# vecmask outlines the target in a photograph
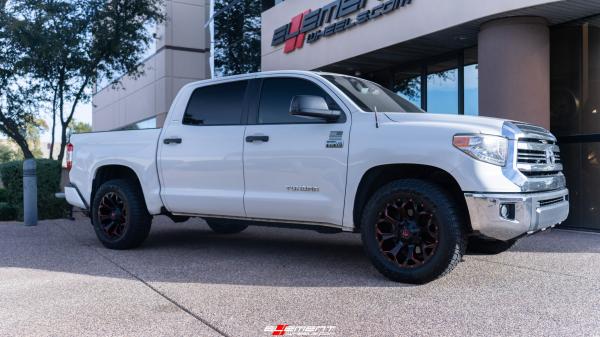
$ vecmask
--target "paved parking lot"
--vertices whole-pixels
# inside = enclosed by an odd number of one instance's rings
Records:
[[[251,228],[242,234],[227,236],[213,234],[201,220],[193,220],[183,224],[174,224],[166,218],[157,218],[149,240],[140,250],[121,252],[105,250],[96,240],[88,221],[47,221],[34,228],[25,228],[18,224],[0,223],[0,335],[39,336],[45,335],[192,336],[269,336],[264,327],[280,324],[336,326],[334,336],[437,336],[600,335],[600,234],[554,231],[523,240],[509,252],[495,256],[468,256],[450,276],[424,286],[408,286],[387,281],[372,268],[363,254],[359,236],[350,234],[329,235],[297,230]]]

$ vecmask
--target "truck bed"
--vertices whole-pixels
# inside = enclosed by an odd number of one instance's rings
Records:
[[[71,142],[74,146],[73,159],[73,167],[70,173],[70,181],[79,191],[86,204],[90,206],[93,181],[87,181],[95,176],[96,171],[101,167],[112,165],[126,166],[132,169],[140,180],[148,209],[151,214],[159,214],[163,205],[160,196],[160,186],[156,163],[157,144],[162,129],[148,129],[146,130],[116,131],[76,134],[71,137]]]

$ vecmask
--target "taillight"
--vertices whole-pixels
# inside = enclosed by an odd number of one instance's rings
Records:
[[[67,146],[66,157],[66,164],[67,170],[71,170],[73,165],[73,160],[72,162],[73,156],[73,152],[74,148],[73,144],[69,143]]]

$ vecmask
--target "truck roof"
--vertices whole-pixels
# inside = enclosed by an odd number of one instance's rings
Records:
[[[215,78],[198,81],[188,84],[190,85],[205,84],[222,82],[226,82],[245,79],[258,78],[265,76],[278,75],[304,75],[314,77],[325,75],[336,75],[347,76],[345,75],[337,74],[325,72],[312,71],[294,70],[278,70],[274,71],[268,71],[251,73],[238,75],[226,76]]]

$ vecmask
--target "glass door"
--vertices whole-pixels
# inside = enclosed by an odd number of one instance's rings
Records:
[[[600,230],[600,16],[553,27],[551,37],[551,95],[552,131],[558,136],[568,185],[571,192],[571,214],[564,226],[596,230]]]

